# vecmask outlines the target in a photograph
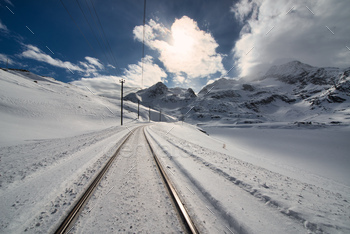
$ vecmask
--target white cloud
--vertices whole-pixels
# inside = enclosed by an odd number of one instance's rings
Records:
[[[58,59],[55,59],[51,57],[52,56],[46,54],[37,47],[30,45],[26,45],[26,50],[23,52],[22,52],[21,56],[25,58],[28,58],[47,63],[53,66],[69,69],[73,71],[78,71],[83,72],[83,70],[78,66],[66,61],[64,62]]]
[[[86,56],[85,59],[91,64],[99,68],[99,69],[103,69],[104,67],[99,61],[98,59]]]
[[[350,4],[348,0],[331,1],[323,0],[316,1],[306,0],[297,1],[289,0],[273,1],[275,0],[241,0],[233,6],[231,10],[239,22],[244,24],[240,36],[233,49],[234,54],[238,67],[241,71],[241,76],[247,76],[259,74],[263,74],[270,66],[276,63],[285,62],[296,60],[316,66],[328,66],[345,67],[350,65],[350,51],[345,47],[350,45],[350,23],[350,15],[348,11]],[[326,26],[332,30],[334,34],[329,31]],[[308,6],[312,13],[305,7]]]
[[[82,78],[78,80],[71,82],[71,83],[84,89],[87,91],[91,90],[94,94],[98,95],[102,95],[108,97],[119,97],[120,93],[119,77],[113,76],[96,76],[98,77],[88,78]],[[88,87],[89,89],[85,88]]]
[[[119,97],[120,83],[119,84],[120,79],[125,79],[125,94],[130,86],[135,92],[135,88],[141,88],[142,84],[142,65],[141,60],[138,64],[134,64],[128,65],[128,68],[124,70],[124,74],[121,76],[98,76],[91,78],[82,78],[79,80],[71,82],[73,84],[81,87],[85,89],[87,85],[94,93],[99,94],[106,96],[113,97]],[[167,76],[165,72],[156,64],[154,64],[151,56],[146,56],[144,59],[144,66],[143,64],[144,72],[144,79],[143,83],[146,88],[160,81],[164,82],[164,81]]]
[[[7,31],[9,30],[7,28],[6,25],[4,25],[1,21],[0,19],[0,30]]]
[[[185,80],[185,77],[180,75],[179,75],[175,77],[174,78],[174,82],[178,84],[183,84]]]
[[[89,63],[83,62],[80,61],[79,63],[83,68],[85,75],[86,76],[91,76],[89,75],[98,76],[99,74],[95,66],[94,66]]]
[[[163,25],[159,23],[158,23],[151,19],[148,24],[145,24],[145,44],[151,48],[156,50],[156,47],[154,47],[154,41],[158,38],[163,38],[170,34],[170,30],[169,30]],[[134,37],[136,39],[140,41],[141,42],[143,42],[143,27],[142,25],[140,26],[136,26],[133,31]]]
[[[22,57],[36,60],[38,61],[47,63],[53,66],[68,69],[67,71],[70,72],[69,70],[74,71],[85,73],[85,76],[94,75],[92,76],[97,76],[100,74],[97,72],[105,67],[100,63],[98,59],[86,56],[85,58],[88,62],[83,62],[81,61],[77,63],[81,66],[79,66],[70,62],[66,61],[62,61],[59,59],[52,58],[51,56],[42,51],[37,47],[32,45],[25,45],[26,49],[26,50],[19,55]]]
[[[113,69],[116,69],[116,67],[110,64],[108,64],[107,67],[109,67]]]
[[[143,61],[144,61],[143,68],[144,70],[143,75],[144,73],[143,80],[143,86],[147,87],[152,85],[160,81],[164,82],[164,81],[167,76],[167,74],[156,64],[154,64],[151,56],[146,56]],[[128,65],[128,69],[125,69],[124,73],[125,74],[121,77],[126,80],[126,84],[129,86],[133,86],[140,87],[142,86],[142,65],[141,61],[137,63],[139,64],[134,64]]]
[[[256,18],[258,11],[257,13],[258,8],[257,4],[254,1],[250,0],[242,0],[238,2],[232,7],[231,8],[231,13],[232,11],[235,15],[235,18],[241,23],[242,23],[246,20],[250,14],[252,18]]]
[[[165,67],[168,71],[177,75],[185,76],[191,79],[205,77],[218,72],[224,73],[224,68],[222,64],[223,55],[216,53],[216,49],[218,45],[210,33],[200,30],[196,22],[188,17],[184,16],[180,19],[176,19],[170,30],[163,25],[151,20],[145,27],[145,44],[152,49],[157,50],[160,54],[159,60],[163,63]],[[143,38],[143,26],[136,26],[133,32],[136,39],[142,42]]]
[[[4,64],[6,64],[8,63],[10,65],[16,64],[15,63],[12,59],[8,58],[8,56],[4,54],[1,54],[0,52],[0,62]]]

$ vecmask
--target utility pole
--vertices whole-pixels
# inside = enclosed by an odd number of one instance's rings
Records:
[[[151,120],[151,116],[150,105],[149,108],[149,123]]]
[[[121,125],[123,125],[123,85],[125,82],[125,80],[123,79],[120,80],[121,86]]]
[[[138,100],[138,120],[139,118],[139,110],[140,100]]]

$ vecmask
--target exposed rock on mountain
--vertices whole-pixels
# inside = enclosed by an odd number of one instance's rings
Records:
[[[136,96],[142,97],[142,102],[161,109],[165,109],[168,113],[190,122],[203,121],[220,121],[224,123],[251,123],[269,121],[311,121],[323,123],[337,122],[350,124],[350,68],[343,69],[337,68],[318,68],[297,61],[293,61],[282,65],[273,66],[261,77],[253,81],[249,82],[243,78],[237,79],[231,79],[221,78],[202,88],[196,97],[192,89],[168,88],[163,83],[158,83],[149,88],[127,96],[126,100],[137,101]]]
[[[143,105],[152,107],[160,109],[174,109],[189,105],[197,96],[191,88],[186,89],[180,88],[169,88],[161,82],[159,82],[154,85],[146,89],[138,91],[139,92],[128,94],[130,95],[125,96],[125,100],[129,100],[133,102],[137,102],[138,100],[142,101]]]

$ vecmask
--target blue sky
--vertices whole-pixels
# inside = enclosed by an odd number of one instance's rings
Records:
[[[300,1],[284,0],[276,2],[272,0],[201,0],[179,0],[175,1],[147,0],[146,11],[144,75],[141,80],[141,67],[143,28],[143,0],[122,1],[110,0],[71,0],[52,0],[48,1],[0,0],[0,66],[5,68],[7,59],[10,67],[27,69],[35,73],[53,77],[58,80],[88,86],[109,86],[108,82],[117,83],[120,78],[124,78],[128,87],[147,87],[161,80],[168,86],[192,87],[197,91],[207,83],[224,75],[229,71],[227,77],[245,77],[261,75],[273,64],[297,60],[316,66],[328,66],[345,67],[350,65],[350,19],[347,10],[350,6],[348,0],[330,1],[321,1],[305,0]],[[104,32],[101,31],[95,10],[98,16]],[[63,5],[67,8],[74,21],[70,17]]]

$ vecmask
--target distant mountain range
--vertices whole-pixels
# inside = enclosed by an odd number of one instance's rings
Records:
[[[350,124],[350,67],[345,69],[328,67],[324,68],[314,67],[297,61],[293,61],[279,66],[273,66],[262,76],[252,81],[248,81],[244,78],[234,79],[221,78],[206,86],[196,95],[192,89],[170,88],[160,82],[146,89],[128,95],[124,98],[133,102],[140,100],[142,105],[159,109],[182,120],[191,122],[214,121],[231,124],[240,123],[262,123],[268,121],[289,122],[301,124]]]

